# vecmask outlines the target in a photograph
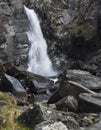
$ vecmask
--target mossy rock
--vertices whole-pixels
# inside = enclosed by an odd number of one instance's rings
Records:
[[[3,130],[29,130],[29,128],[26,128],[26,127],[22,125],[17,122],[16,123],[16,118],[23,112],[19,109],[18,109],[16,101],[13,97],[8,94],[0,92],[0,122],[1,120],[0,125],[0,129]]]

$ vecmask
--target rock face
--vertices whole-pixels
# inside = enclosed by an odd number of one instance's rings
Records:
[[[4,60],[12,58],[15,59],[17,63],[20,63],[20,67],[22,68],[26,68],[28,60],[27,58],[30,45],[29,45],[27,37],[25,32],[28,31],[28,20],[24,12],[23,6],[24,4],[28,7],[30,8],[34,8],[40,19],[40,21],[45,39],[46,39],[49,47],[49,53],[52,59],[57,65],[57,67],[61,67],[65,62],[66,66],[71,63],[67,62],[67,57],[74,59],[82,60],[86,60],[86,59],[90,53],[99,49],[101,45],[101,40],[100,36],[101,28],[100,20],[101,22],[100,1],[88,0],[80,0],[76,1],[72,0],[58,0],[54,1],[50,0],[29,0],[31,1],[25,0],[15,0],[11,1],[7,0],[0,0],[0,51],[2,52],[0,55],[0,60]]]
[[[101,12],[98,11],[98,6],[99,2],[98,1],[86,0],[70,1],[72,0],[62,0],[56,1],[48,0],[50,1],[43,0],[45,1],[38,0],[37,2],[34,0],[32,0],[33,5],[35,9],[38,13],[39,15],[42,19],[42,26],[44,34],[47,39],[51,39],[51,40],[54,44],[54,50],[55,48],[59,51],[57,53],[63,52],[68,56],[71,58],[75,59],[79,59],[84,60],[87,56],[89,53],[89,52],[93,50],[94,44],[96,44],[96,46],[99,46],[95,43],[94,39],[96,39],[96,37],[98,30],[97,25],[97,21],[99,16],[97,15]],[[98,49],[96,48],[98,47],[94,48],[94,49]]]
[[[28,47],[28,42],[27,37],[25,31],[27,31],[27,20],[23,10],[23,5],[22,1],[18,0],[17,2],[16,0],[12,1],[1,0],[0,3],[0,50],[2,53],[0,55],[0,60],[14,59],[16,58],[16,61],[20,60],[20,63],[21,61],[24,65],[24,61],[27,59]]]

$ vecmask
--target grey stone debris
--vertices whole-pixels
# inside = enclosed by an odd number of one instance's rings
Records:
[[[33,108],[28,110],[25,112],[20,116],[19,116],[17,120],[22,123],[26,125],[31,128],[35,128],[36,125],[43,122],[44,121],[51,121],[55,122],[60,121],[65,124],[68,129],[72,129],[79,128],[79,125],[74,118],[69,115],[69,113],[67,113],[59,111],[56,110],[51,108],[42,106],[40,103],[36,103]]]

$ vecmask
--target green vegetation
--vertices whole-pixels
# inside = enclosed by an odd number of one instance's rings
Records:
[[[16,100],[11,96],[5,93],[1,93],[0,91],[0,130],[29,130],[29,128],[27,128],[19,123],[15,121],[17,117],[21,114],[21,110],[17,108],[16,104]]]

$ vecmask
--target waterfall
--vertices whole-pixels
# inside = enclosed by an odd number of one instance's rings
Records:
[[[28,71],[31,72],[44,76],[56,76],[57,74],[58,73],[54,71],[52,65],[51,61],[48,56],[47,49],[47,45],[42,33],[39,20],[37,14],[33,11],[35,10],[29,9],[25,6],[24,7],[25,11],[28,18],[29,19],[30,29],[27,33],[28,39],[31,44],[31,47],[29,51],[29,56]]]

